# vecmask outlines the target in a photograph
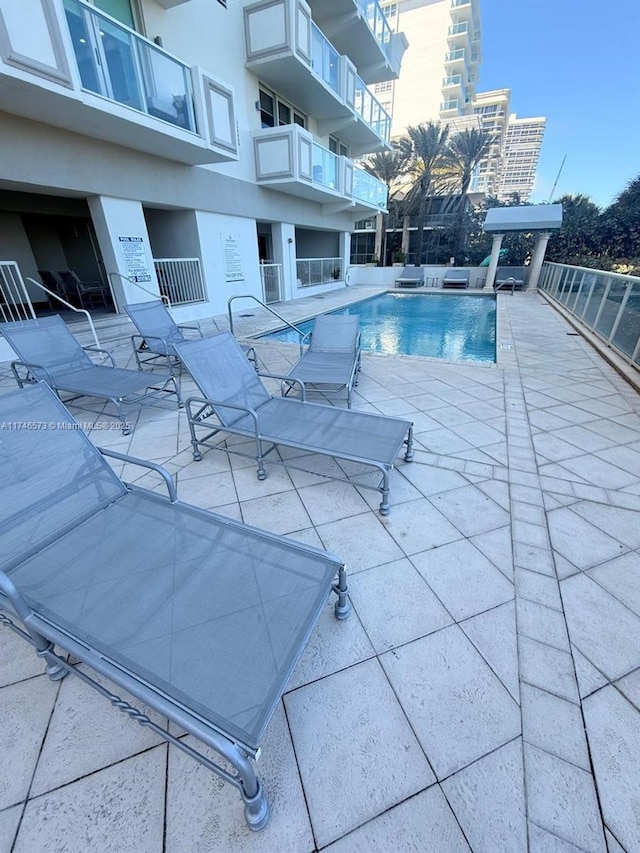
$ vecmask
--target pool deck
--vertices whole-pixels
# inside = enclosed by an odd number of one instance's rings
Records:
[[[274,466],[260,483],[250,462],[211,452],[193,463],[185,414],[168,405],[129,409],[135,428],[131,436],[95,428],[90,434],[96,443],[163,463],[175,477],[181,499],[333,551],[346,561],[353,607],[350,619],[336,623],[328,606],[268,727],[258,768],[273,811],[267,830],[254,835],[245,826],[236,790],[117,711],[77,678],[51,683],[33,652],[6,627],[0,627],[0,853],[314,853],[388,853],[639,853],[640,839],[640,395],[538,293],[499,294],[497,366],[364,354],[353,408],[413,419],[416,432],[415,461],[399,463],[391,479],[391,515],[381,518],[377,493]],[[368,296],[381,288],[359,286],[276,306],[291,321]],[[297,359],[298,346],[258,341],[258,357],[270,371],[281,372]],[[119,329],[107,323],[98,332],[121,366],[134,366],[124,321]],[[237,333],[245,336],[278,325],[259,308],[239,308]],[[116,463],[123,478],[160,489],[156,476]],[[204,333],[227,327],[225,317],[201,323]],[[0,367],[0,393],[14,388],[3,363]],[[73,407],[79,422],[108,419]]]

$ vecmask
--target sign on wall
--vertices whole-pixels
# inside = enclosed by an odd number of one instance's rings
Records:
[[[135,236],[119,236],[119,239],[125,264],[126,274],[130,281],[135,282],[149,282],[152,280],[147,261],[147,256],[143,237]]]
[[[242,258],[237,238],[233,235],[221,235],[223,258],[223,265],[226,282],[241,281],[245,279],[242,262]]]

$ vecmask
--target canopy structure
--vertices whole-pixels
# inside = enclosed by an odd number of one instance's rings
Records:
[[[485,286],[492,289],[500,257],[501,245],[505,233],[538,231],[538,237],[532,258],[529,276],[529,289],[536,288],[547,245],[551,232],[560,228],[562,224],[562,204],[548,204],[546,205],[525,205],[491,208],[487,212],[483,228],[485,232],[493,234],[493,244]]]

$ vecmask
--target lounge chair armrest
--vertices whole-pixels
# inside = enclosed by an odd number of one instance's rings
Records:
[[[17,367],[25,367],[27,370],[27,374],[31,374],[36,381],[39,381],[33,369],[41,370],[46,375],[47,381],[53,389],[54,387],[53,378],[47,368],[36,363],[32,363],[19,360],[10,362],[11,369],[17,381],[18,381],[18,376]],[[26,378],[22,381],[32,381]]]
[[[201,339],[203,338],[203,334],[199,326],[195,326],[187,324],[178,324],[178,328],[182,330],[191,330],[196,331]]]
[[[155,471],[160,474],[165,481],[171,502],[176,502],[178,498],[176,488],[173,479],[168,471],[162,465],[135,457],[120,453],[104,448],[97,448],[104,456],[108,456],[121,461],[147,468]]]
[[[286,375],[269,373],[263,372],[259,372],[258,376],[273,379],[285,380],[289,383],[299,385],[301,392],[301,400],[306,401],[306,387],[303,381],[294,377]]]
[[[255,435],[256,441],[259,437],[259,417],[257,412],[252,408],[236,404],[233,404],[226,401],[217,401],[205,398],[190,397],[185,402],[185,406],[187,410],[189,420],[193,420],[191,409],[192,404],[197,404],[200,408],[200,412],[207,407],[215,408],[217,406],[221,408],[233,409],[247,413],[253,418]]]
[[[112,367],[115,368],[116,364],[112,354],[109,351],[90,345],[82,348],[86,351],[94,353],[99,353],[103,354],[107,356],[110,362]]]
[[[164,350],[164,354],[168,355],[173,354],[173,346],[168,346],[166,339],[156,336],[146,336],[138,333],[131,335],[131,339],[134,349],[139,348],[144,342],[145,344],[155,346],[154,342],[160,342]],[[136,341],[140,341],[140,344],[136,344]]]

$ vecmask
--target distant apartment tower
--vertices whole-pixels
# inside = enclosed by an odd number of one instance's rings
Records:
[[[547,118],[541,117],[519,119],[515,113],[509,116],[505,137],[497,196],[500,200],[509,201],[513,193],[518,193],[522,202],[528,202],[534,185],[539,156]]]
[[[399,79],[375,85],[374,94],[392,115],[392,135],[396,138],[406,135],[406,127],[430,120],[454,121],[472,115],[478,69],[481,61],[481,34],[479,8],[479,0],[398,0],[392,3],[381,2],[391,26],[399,24],[409,41],[409,47],[404,55]]]
[[[487,195],[496,196],[499,188],[499,180],[508,118],[511,93],[510,89],[501,89],[477,94],[473,106],[473,110],[478,122],[477,127],[491,135],[492,142],[487,153],[479,164],[472,182],[472,189],[477,192],[482,192]]]

